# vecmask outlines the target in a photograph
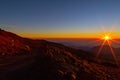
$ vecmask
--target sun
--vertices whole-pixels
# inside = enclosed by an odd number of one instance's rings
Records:
[[[110,40],[110,36],[106,35],[104,36],[104,40]]]
[[[102,36],[102,40],[107,41],[108,41],[112,40],[111,36],[109,34],[105,34]]]

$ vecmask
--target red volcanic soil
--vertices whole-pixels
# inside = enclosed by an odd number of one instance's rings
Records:
[[[120,80],[120,72],[119,68],[111,65],[107,65],[107,66],[101,63],[94,61],[94,56],[93,54],[82,50],[78,50],[59,44],[42,40],[34,40],[22,38],[12,33],[1,30],[0,31],[0,80]]]
[[[29,50],[29,46],[23,43],[24,42],[23,38],[20,37],[12,33],[2,30],[0,30],[0,54],[3,55],[10,54],[8,55],[13,55],[15,53],[19,53],[19,51],[24,50],[26,51]]]

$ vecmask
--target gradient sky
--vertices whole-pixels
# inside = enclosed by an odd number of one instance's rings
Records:
[[[111,29],[113,34],[118,37],[120,33],[120,0],[0,0],[0,20],[1,28],[6,30],[11,31],[25,37],[38,38],[84,38],[82,37],[87,38],[98,37],[99,34],[103,33],[103,32],[105,29],[108,33]]]

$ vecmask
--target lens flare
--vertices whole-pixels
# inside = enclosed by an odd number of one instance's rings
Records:
[[[111,44],[109,44],[113,41],[110,35],[106,34],[105,35],[104,34],[102,38],[103,40],[103,41],[96,55],[96,59],[98,59],[99,56],[103,48],[103,47],[105,44],[106,43],[109,47],[112,54],[113,58],[114,59],[117,66],[120,67],[116,56],[115,53],[114,49],[113,49]]]
[[[112,39],[110,35],[104,35],[103,38],[103,40],[108,41]]]
[[[109,40],[110,38],[107,34],[104,38],[105,40]]]

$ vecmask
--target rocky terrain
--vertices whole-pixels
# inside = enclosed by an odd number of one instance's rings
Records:
[[[89,52],[88,52],[81,50],[74,49],[57,43],[50,42],[43,40],[33,40],[20,37],[12,33],[2,30],[0,30],[0,80],[120,80],[120,68],[112,64],[106,65],[107,63],[104,64],[96,61],[94,58],[95,55]]]

